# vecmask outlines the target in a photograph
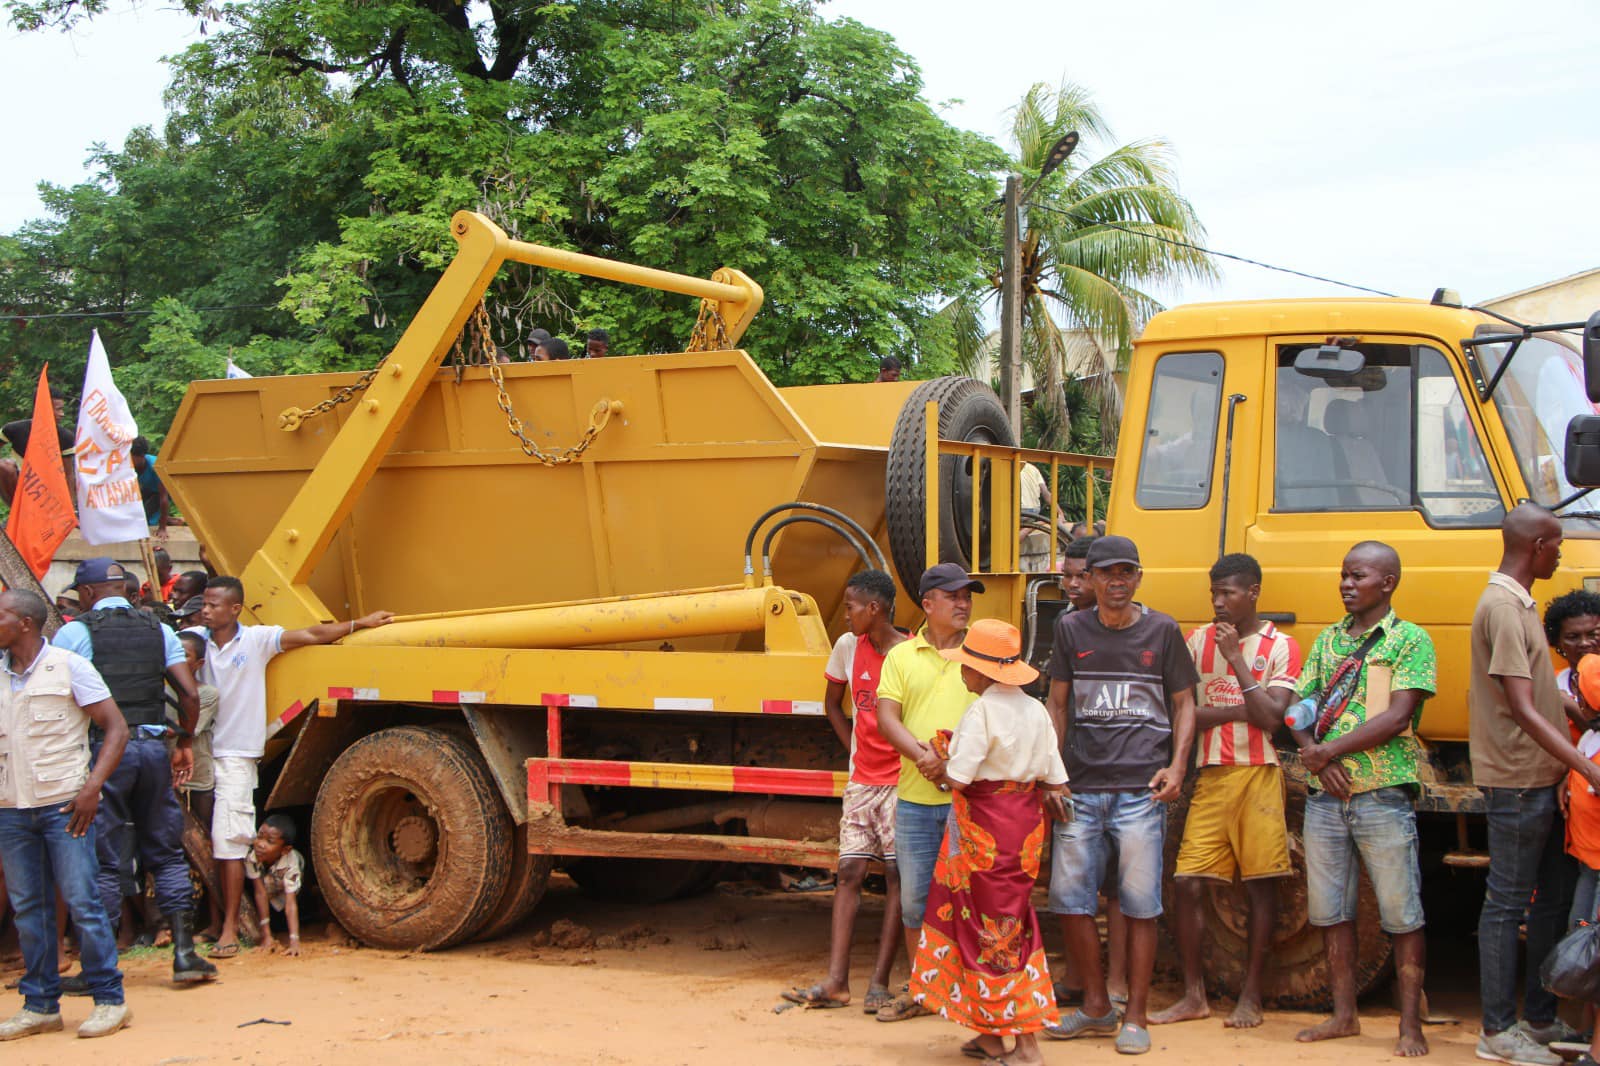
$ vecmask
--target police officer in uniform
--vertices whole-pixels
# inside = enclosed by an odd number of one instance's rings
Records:
[[[173,979],[181,984],[215,978],[217,968],[194,952],[191,889],[187,862],[182,846],[183,815],[174,788],[192,773],[192,731],[199,714],[198,689],[175,633],[148,612],[134,608],[124,594],[125,569],[106,557],[85,560],[77,568],[74,585],[84,612],[57,632],[53,644],[89,658],[104,679],[129,726],[129,739],[122,760],[105,784],[96,819],[99,892],[113,926],[120,920],[122,896],[140,892],[132,874],[135,854],[141,869],[154,877],[157,906],[170,923],[174,950]],[[168,756],[164,682],[169,682],[178,699],[181,723],[176,748]],[[81,979],[66,978],[64,989],[76,995]]]

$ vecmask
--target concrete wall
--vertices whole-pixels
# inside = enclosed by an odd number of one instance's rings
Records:
[[[72,583],[77,564],[82,560],[102,556],[110,556],[143,579],[147,579],[146,569],[138,542],[103,545],[91,545],[84,541],[79,531],[74,530],[58,551],[42,583],[53,599]],[[198,542],[187,528],[171,527],[164,546],[172,557],[174,572],[203,568],[199,561]]]
[[[1500,312],[1529,325],[1565,321],[1583,321],[1600,308],[1600,269],[1595,269],[1488,301],[1480,301],[1479,306]]]

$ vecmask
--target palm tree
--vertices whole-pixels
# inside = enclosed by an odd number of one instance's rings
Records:
[[[1089,162],[1077,153],[1040,183],[1027,204],[1020,241],[1023,359],[1034,383],[1034,403],[1045,407],[1025,420],[1024,433],[1046,447],[1087,447],[1084,429],[1092,425],[1101,451],[1113,446],[1121,409],[1115,374],[1123,370],[1137,332],[1163,306],[1146,291],[1150,286],[1217,278],[1218,272],[1199,246],[1205,233],[1191,204],[1178,192],[1169,144],[1152,137],[1115,147]],[[1018,174],[1038,175],[1054,145],[1069,131],[1077,131],[1085,142],[1114,143],[1110,128],[1086,89],[1068,82],[1054,90],[1037,82],[1015,109],[1012,130],[1017,154],[1011,163]],[[940,312],[963,372],[988,380],[997,354],[997,338],[982,335],[982,302],[999,299],[1001,276],[997,268]],[[1098,406],[1093,419],[1069,409],[1064,381],[1082,381],[1080,392]]]

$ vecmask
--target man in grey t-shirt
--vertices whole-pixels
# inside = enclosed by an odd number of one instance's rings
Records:
[[[1142,574],[1137,547],[1127,537],[1105,536],[1092,543],[1087,560],[1096,607],[1062,616],[1057,622],[1049,672],[1051,683],[1047,705],[1062,743],[1076,812],[1072,822],[1056,823],[1049,909],[1061,916],[1067,948],[1085,981],[1084,1008],[1063,1016],[1060,1026],[1046,1032],[1057,1038],[1116,1033],[1117,1051],[1133,1054],[1150,1050],[1146,1013],[1161,902],[1166,805],[1180,793],[1193,739],[1195,668],[1175,620],[1133,602]],[[1112,846],[1118,853],[1118,897],[1129,928],[1129,997],[1125,1021],[1112,1006],[1099,959],[1099,940],[1094,922],[1098,892]]]

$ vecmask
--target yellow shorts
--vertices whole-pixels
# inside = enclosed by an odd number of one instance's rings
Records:
[[[1232,882],[1236,874],[1244,880],[1284,876],[1291,872],[1285,817],[1285,786],[1281,767],[1274,765],[1257,766],[1213,766],[1200,769],[1176,863],[1175,877],[1202,877]]]

